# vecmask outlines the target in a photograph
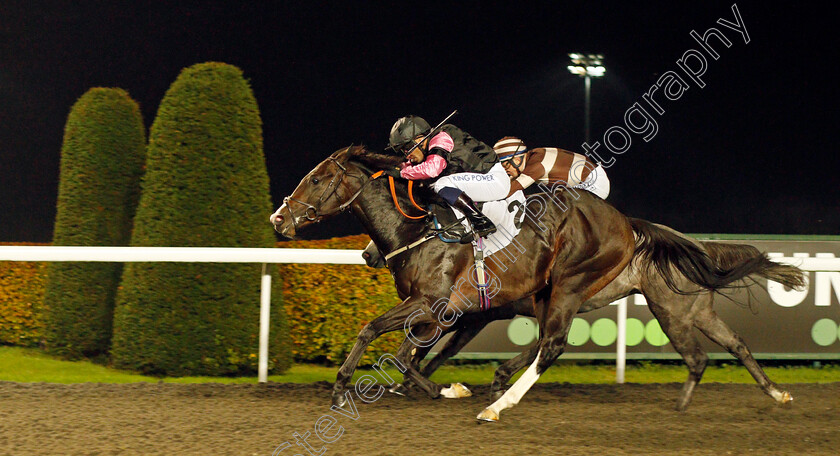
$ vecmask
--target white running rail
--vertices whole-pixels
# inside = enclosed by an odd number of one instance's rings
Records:
[[[278,263],[364,264],[361,250],[308,249],[193,247],[90,247],[68,246],[0,246],[0,261],[39,261],[128,262],[197,262],[220,263],[263,263],[261,283],[258,373],[258,382],[267,382],[271,276],[266,265]]]
[[[362,250],[312,249],[196,247],[89,247],[67,246],[0,246],[0,261],[41,261],[146,262],[198,262],[221,263],[258,263],[262,264],[258,376],[258,382],[267,382],[271,276],[268,272],[267,264],[286,263],[350,264],[363,265]],[[626,359],[626,325],[627,299],[618,300],[616,371],[617,383],[624,383]],[[773,256],[770,260],[796,266],[806,271],[840,272],[840,258],[802,258]]]

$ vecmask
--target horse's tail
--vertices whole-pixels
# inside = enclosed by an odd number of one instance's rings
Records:
[[[679,294],[691,294],[703,290],[714,291],[720,290],[735,282],[753,274],[763,275],[767,274],[778,276],[780,270],[766,256],[757,250],[726,254],[719,251],[721,262],[716,261],[704,251],[700,244],[675,232],[640,219],[629,218],[630,224],[638,237],[636,245],[636,255],[644,259],[647,267],[654,267],[657,273],[662,277],[669,289]],[[691,282],[699,286],[702,290],[681,290],[674,272],[675,269]],[[784,280],[790,280],[792,271],[785,269]]]
[[[703,240],[702,244],[707,253],[720,268],[734,268],[757,257],[761,259],[758,263],[754,274],[769,280],[775,281],[789,288],[796,289],[805,289],[805,273],[797,267],[771,261],[767,256],[752,245],[722,243]]]

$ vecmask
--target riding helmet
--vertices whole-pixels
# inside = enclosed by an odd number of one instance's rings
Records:
[[[527,149],[523,141],[517,137],[507,136],[497,142],[493,147],[500,161],[505,161],[525,153]]]
[[[391,130],[389,141],[392,148],[397,149],[410,142],[419,135],[425,135],[432,129],[426,120],[418,116],[411,115],[403,117],[396,121]]]

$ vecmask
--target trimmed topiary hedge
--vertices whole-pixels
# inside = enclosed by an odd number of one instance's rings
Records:
[[[266,217],[273,211],[262,143],[262,127],[256,100],[240,69],[230,65],[210,62],[185,68],[164,96],[150,132],[146,174],[143,180],[143,190],[135,221],[131,246],[273,247],[275,243],[274,233]],[[235,375],[255,371],[257,362],[260,264],[133,263],[126,266],[118,296],[114,324],[112,359],[116,366],[153,374],[180,375]],[[275,287],[270,344],[272,372],[283,372],[291,363],[285,314],[281,301],[280,281],[274,279]]]
[[[145,131],[139,107],[124,90],[116,88],[93,88],[84,94],[72,107],[66,124],[62,149],[59,189],[53,245],[92,246],[122,246],[128,244],[132,219],[137,203],[145,153]],[[122,268],[118,263],[59,263],[49,263],[45,297],[49,305],[45,314],[47,347],[52,352],[72,358],[106,353],[110,344],[115,294]]]
[[[289,322],[293,353],[296,360],[301,361],[341,364],[352,347],[363,326],[400,302],[389,269],[373,269],[363,265],[297,264],[282,264],[277,266],[283,279],[283,290]],[[287,248],[365,249],[370,239],[366,234],[316,241],[292,241],[279,244]],[[395,331],[383,335],[372,343],[362,360],[362,364],[373,364],[385,352],[395,353],[404,336],[403,331]]]
[[[45,280],[47,263],[37,262],[10,262],[0,262],[0,344],[14,345],[28,347],[38,346],[42,339],[44,329],[43,314]],[[0,243],[0,245],[46,245],[30,243]]]

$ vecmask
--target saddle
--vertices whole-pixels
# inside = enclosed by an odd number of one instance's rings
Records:
[[[517,192],[504,200],[487,202],[476,207],[496,225],[497,230],[486,238],[479,238],[468,232],[469,222],[455,211],[449,204],[433,192],[426,192],[424,201],[427,214],[426,219],[432,230],[429,234],[384,256],[373,243],[369,244],[362,256],[370,267],[384,267],[388,258],[406,251],[437,236],[442,242],[453,243],[461,243],[466,239],[471,237],[475,262],[476,286],[479,292],[479,303],[482,310],[490,310],[490,302],[488,277],[485,271],[485,258],[505,248],[519,232],[525,212],[525,198],[522,192]],[[417,204],[412,197],[412,202],[419,208]],[[522,248],[518,246],[521,253]]]
[[[518,192],[503,200],[483,202],[476,202],[478,209],[488,217],[497,227],[497,232],[485,238],[486,254],[489,256],[508,245],[514,237],[518,234],[525,215],[525,194]],[[423,195],[427,210],[431,215],[429,222],[430,227],[438,232],[438,238],[444,242],[459,243],[465,236],[470,238],[471,234],[468,230],[469,223],[465,219],[463,215],[456,211],[444,200],[432,192],[428,195]]]
[[[464,239],[469,238],[469,234],[465,226],[463,214],[459,217],[445,200],[425,186],[421,185],[417,187],[420,191],[422,196],[422,201],[426,203],[424,206],[428,214],[427,223],[430,229],[437,232],[439,240],[449,243],[457,243]],[[479,211],[483,209],[483,203],[476,202]]]

